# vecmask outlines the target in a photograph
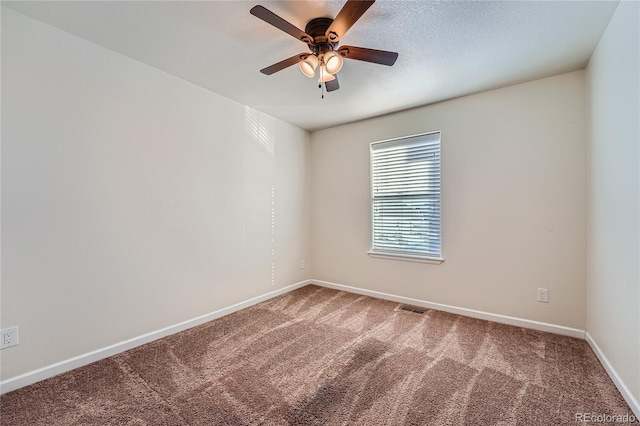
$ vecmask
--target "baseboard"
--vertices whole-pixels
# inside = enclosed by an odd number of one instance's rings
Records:
[[[496,314],[464,308],[442,304],[385,293],[319,280],[311,280],[312,283],[321,286],[388,300],[452,313],[470,317],[480,319],[547,332],[583,339],[585,338],[585,331],[578,329],[546,323],[514,317]]]
[[[637,399],[636,399],[613,367],[608,358],[604,354],[591,335],[586,331],[586,340],[612,380],[615,385],[633,412],[636,418],[640,419],[640,404]]]
[[[35,383],[57,375],[94,362],[176,333],[224,316],[237,311],[291,291],[311,283],[311,280],[306,280],[291,285],[212,312],[156,331],[139,336],[81,355],[14,377],[0,382],[0,395]]]
[[[309,284],[314,284],[325,287],[402,303],[414,305],[490,321],[585,339],[594,352],[636,417],[640,419],[640,405],[599,347],[590,334],[582,330],[546,323],[431,302],[319,280],[306,280],[288,286],[171,326],[84,354],[0,382],[0,394],[12,391],[111,356],[224,316],[261,302],[286,293]]]

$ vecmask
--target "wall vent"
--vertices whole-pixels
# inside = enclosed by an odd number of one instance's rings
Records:
[[[426,309],[420,307],[408,305],[401,305],[399,309],[405,311],[415,313],[421,315],[425,314]]]

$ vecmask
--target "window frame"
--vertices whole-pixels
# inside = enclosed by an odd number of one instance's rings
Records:
[[[370,257],[423,263],[440,264],[444,261],[443,253],[442,222],[442,131],[438,130],[428,132],[378,141],[373,142],[369,144],[370,178],[369,192],[370,204],[370,248],[367,253]],[[440,183],[438,204],[439,206],[439,234],[440,252],[438,256],[432,255],[422,255],[414,253],[406,253],[391,251],[374,250],[374,195],[373,191],[374,171],[373,159],[374,145],[386,143],[396,143],[404,141],[408,143],[421,138],[429,138],[436,134],[438,135],[439,155],[439,179]]]

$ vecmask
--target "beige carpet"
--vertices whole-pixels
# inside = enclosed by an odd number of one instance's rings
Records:
[[[308,286],[189,330],[1,396],[1,425],[424,425],[550,425],[575,422],[577,413],[630,416],[631,412],[585,341],[429,310],[422,315],[401,310],[396,303],[314,286]]]

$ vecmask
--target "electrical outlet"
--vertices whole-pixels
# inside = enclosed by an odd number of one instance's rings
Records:
[[[548,303],[548,289],[542,288],[538,288],[537,291],[537,301],[539,302]]]
[[[1,330],[1,336],[0,349],[2,349],[18,345],[18,326],[7,328]]]
[[[300,261],[300,269],[304,269],[306,265],[305,266],[305,261],[304,259]]]

